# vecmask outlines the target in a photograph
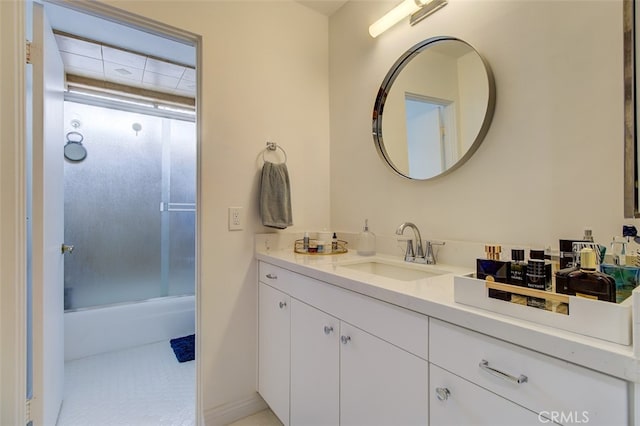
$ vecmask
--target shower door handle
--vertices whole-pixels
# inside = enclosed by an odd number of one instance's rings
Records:
[[[61,253],[63,254],[72,253],[74,249],[74,245],[64,244],[64,242],[61,246]]]

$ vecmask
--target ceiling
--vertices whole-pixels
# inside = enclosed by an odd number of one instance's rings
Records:
[[[74,75],[99,83],[114,83],[125,87],[148,90],[191,98],[195,98],[196,88],[195,62],[196,58],[194,46],[184,42],[167,38],[130,26],[88,14],[78,10],[44,1],[47,16],[56,35],[56,39],[69,81]],[[330,16],[349,0],[294,0],[298,3],[326,16]]]
[[[44,6],[49,21],[55,33],[58,46],[69,81],[73,75],[90,79],[98,83],[106,82],[121,85],[125,88],[135,88],[192,98],[195,98],[196,80],[195,67],[196,55],[194,46],[184,42],[168,38],[127,25],[48,2],[44,2]]]
[[[103,82],[105,81],[138,88],[187,97],[194,98],[196,91],[196,77],[195,68],[146,55],[136,53],[97,42],[84,40],[67,35],[57,33],[55,36],[67,75],[79,76]]]
[[[314,10],[326,16],[330,16],[345,4],[348,0],[296,0],[297,2]]]

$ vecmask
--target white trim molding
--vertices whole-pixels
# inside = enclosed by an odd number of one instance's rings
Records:
[[[267,405],[257,392],[246,398],[221,405],[212,409],[204,410],[204,426],[224,426],[243,418],[259,412],[267,408]]]
[[[0,424],[23,425],[27,416],[26,409],[26,242],[26,134],[25,100],[26,86],[25,80],[26,66],[25,12],[25,1],[0,1],[0,55],[3,59],[0,63],[0,158],[0,243],[0,337],[2,344],[0,355]]]

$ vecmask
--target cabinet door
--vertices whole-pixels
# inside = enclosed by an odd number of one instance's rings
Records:
[[[365,425],[369,426],[380,425],[389,426],[424,425],[428,424],[428,366],[427,362],[387,342],[343,322],[341,326],[341,337],[340,420],[340,425]]]
[[[549,424],[553,422],[542,417],[538,418],[537,414],[511,402],[501,397],[432,364],[429,368],[430,380],[430,426],[442,426],[446,425],[455,426],[465,425],[484,426],[505,426],[520,425],[518,426]]]
[[[315,426],[339,425],[339,320],[317,309],[295,299],[291,300],[291,425]]]
[[[259,313],[258,385],[258,391],[274,413],[285,425],[289,425],[289,407],[290,357],[290,297],[283,293],[263,283],[259,283],[259,301],[258,305]]]

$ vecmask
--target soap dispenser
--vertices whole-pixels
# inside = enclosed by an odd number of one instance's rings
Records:
[[[375,255],[376,251],[375,247],[376,243],[376,239],[375,234],[369,231],[368,223],[368,219],[365,219],[365,224],[363,230],[359,235],[358,242],[358,247],[357,251],[358,255],[367,256]]]

